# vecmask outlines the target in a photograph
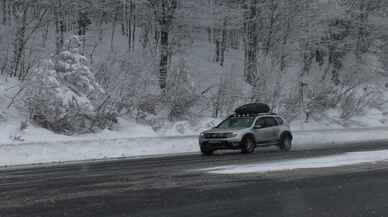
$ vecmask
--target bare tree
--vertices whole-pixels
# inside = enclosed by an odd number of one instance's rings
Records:
[[[16,77],[20,79],[24,78],[26,71],[22,69],[24,69],[24,58],[26,47],[28,42],[36,31],[42,26],[43,20],[47,13],[47,9],[41,11],[38,16],[36,20],[29,20],[30,10],[35,2],[25,1],[20,2],[13,3],[13,11],[14,17],[16,24],[15,23],[16,29],[16,35],[15,40],[13,43],[13,56],[11,64],[11,74],[10,72],[11,77]]]
[[[166,88],[168,71],[169,51],[169,37],[172,21],[173,21],[175,12],[177,8],[177,0],[148,0],[153,9],[155,18],[159,25],[160,29],[159,31],[160,35],[160,57],[159,72],[160,70],[159,79],[159,85],[162,90]]]
[[[56,0],[54,8],[54,15],[56,31],[56,54],[59,54],[63,47],[64,41],[64,33],[65,29],[64,22],[63,10],[62,5],[63,7],[62,1],[64,0]]]
[[[257,77],[257,60],[258,38],[258,29],[257,25],[258,15],[258,0],[245,0],[243,7],[246,10],[244,16],[244,36],[245,34],[244,41],[244,75],[247,82],[249,84],[252,86],[255,86]]]

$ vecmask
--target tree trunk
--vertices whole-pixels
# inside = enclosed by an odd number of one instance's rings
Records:
[[[132,15],[132,2],[131,2],[128,0],[124,0],[123,3],[123,24],[124,22],[123,28],[123,32],[126,37],[127,37],[128,51],[129,52],[131,51],[132,47],[132,25],[131,21]]]
[[[3,13],[2,22],[4,26],[7,22],[7,0],[2,0],[2,15]]]
[[[134,0],[131,0],[131,6],[132,22],[132,34],[130,31],[130,34],[132,38],[132,50],[136,49],[135,48],[135,42],[134,44],[135,40],[136,26],[136,16],[135,12],[136,10],[136,6],[135,2],[132,1]]]
[[[55,18],[56,30],[56,54],[59,54],[63,47],[64,43],[64,24],[62,12],[62,0],[57,0],[57,2],[54,13]]]
[[[115,12],[112,24],[111,40],[110,43],[110,51],[113,52],[115,50],[114,43],[116,28],[118,17],[118,12],[116,9],[116,12]]]
[[[161,37],[160,56],[160,75],[159,79],[160,87],[161,89],[165,89],[167,84],[167,79],[168,63],[169,43],[169,33],[167,24],[163,24],[162,27],[162,29],[160,33]]]
[[[265,45],[265,55],[267,56],[269,53],[271,49],[272,45],[272,38],[274,29],[274,25],[276,20],[275,19],[275,13],[278,7],[277,3],[274,2],[274,0],[271,0],[270,11],[270,19],[268,31],[266,40]]]
[[[215,54],[215,62],[217,62],[217,64],[220,60],[220,44],[221,44],[219,39],[217,38],[215,42],[215,49],[216,47]]]
[[[170,27],[174,18],[174,14],[177,7],[177,0],[149,0],[153,7],[156,20],[159,24],[160,28],[160,32],[155,31],[155,39],[158,40],[160,35],[160,60],[159,69],[160,73],[159,78],[159,84],[162,91],[166,89],[167,83],[168,70],[169,54],[169,39]]]
[[[367,23],[369,14],[368,13],[366,0],[362,0],[359,4],[359,8],[358,23],[357,44],[357,50],[356,54],[359,60],[360,58],[361,60],[361,55],[367,53],[369,48],[368,41],[368,36]]]
[[[12,4],[8,1],[10,0],[6,0],[7,2],[7,6],[6,4],[7,10],[7,18],[8,18],[7,20],[9,25],[11,25],[13,17],[12,16],[13,9]]]
[[[16,13],[17,29],[16,33],[16,37],[14,47],[14,58],[12,64],[11,76],[13,77],[17,77],[21,78],[22,76],[22,72],[20,72],[20,67],[22,63],[22,59],[25,48],[25,36],[27,24],[27,19],[28,5],[24,4],[20,6],[24,8],[22,8],[22,15],[17,12]]]
[[[224,66],[225,57],[225,53],[227,44],[226,45],[227,41],[227,32],[226,28],[227,22],[225,19],[224,24],[222,31],[222,37],[220,49],[220,65],[223,66]]]
[[[247,13],[246,11],[244,26],[246,38],[245,40],[244,55],[244,75],[247,82],[249,84],[252,86],[255,86],[257,78],[257,55],[258,39],[257,22],[256,24],[257,18],[257,0],[245,0],[250,2],[246,4]]]
[[[47,39],[48,41],[49,27],[50,27],[49,23],[48,23],[44,25],[42,32],[42,47],[44,48],[46,47]]]

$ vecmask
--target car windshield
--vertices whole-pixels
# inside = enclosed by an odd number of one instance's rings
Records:
[[[254,118],[252,117],[230,117],[222,122],[216,127],[222,129],[235,128],[247,128],[251,126],[254,120]]]

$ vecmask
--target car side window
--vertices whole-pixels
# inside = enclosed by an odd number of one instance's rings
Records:
[[[260,118],[256,121],[255,126],[261,126],[263,128],[267,127],[266,126],[264,118]]]
[[[283,119],[279,117],[276,117],[276,122],[277,120],[278,125],[283,125],[284,123]]]
[[[276,118],[270,117],[265,117],[265,123],[266,127],[270,127],[277,126],[278,124],[276,120],[274,119]]]

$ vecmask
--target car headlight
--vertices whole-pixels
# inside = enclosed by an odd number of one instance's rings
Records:
[[[226,133],[223,135],[227,138],[232,138],[237,136],[239,134],[235,133]]]
[[[205,133],[200,133],[200,137],[204,137],[205,135]]]

